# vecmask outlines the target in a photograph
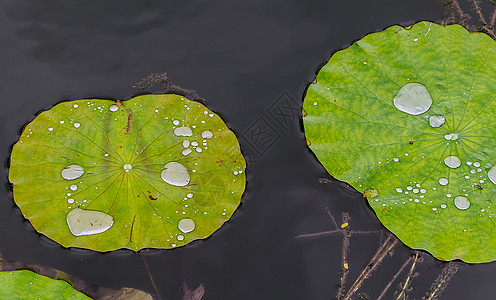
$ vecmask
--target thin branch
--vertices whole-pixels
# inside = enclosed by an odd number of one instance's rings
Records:
[[[383,290],[377,299],[378,300],[382,299],[391,286],[406,267],[413,259],[413,257],[409,257],[403,264],[397,272],[389,282]]]
[[[416,252],[414,259],[408,274],[404,284],[403,285],[401,290],[396,299],[396,300],[405,299],[406,293],[412,280],[413,280],[413,272],[414,270],[419,257],[418,252]]]
[[[486,27],[487,23],[483,15],[479,5],[478,0],[472,0],[473,5],[476,12],[480,20],[483,24],[484,27],[485,25]]]
[[[453,262],[446,263],[446,265],[433,283],[426,295],[421,299],[426,300],[434,300],[438,298],[446,288],[452,278],[457,272],[459,268],[457,263]]]
[[[339,300],[343,297],[344,293],[344,289],[349,271],[349,267],[347,258],[347,254],[349,250],[349,246],[350,242],[351,232],[350,228],[348,224],[350,219],[348,213],[342,213],[342,220],[344,228],[342,228],[343,233],[342,250],[341,259],[342,271],[342,275],[340,280],[339,287],[336,299]]]
[[[150,279],[152,285],[154,289],[158,300],[162,300],[162,297],[161,297],[158,289],[153,278],[149,269],[149,267],[145,258],[143,254],[141,253],[139,253],[140,257],[141,257],[145,267],[147,273]]]
[[[397,243],[399,240],[395,239],[391,242],[393,238],[391,234],[388,237],[378,250],[372,259],[367,265],[360,275],[353,284],[348,292],[342,300],[349,300],[360,287],[363,283],[378,266],[391,250]]]
[[[491,30],[495,30],[494,29],[496,22],[496,6],[491,16],[491,20],[489,25]]]

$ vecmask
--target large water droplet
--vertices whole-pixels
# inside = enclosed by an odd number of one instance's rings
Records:
[[[61,173],[61,175],[64,179],[68,180],[72,180],[76,179],[80,177],[84,174],[84,169],[82,166],[75,164],[71,164],[63,169]]]
[[[190,176],[185,166],[180,163],[176,162],[168,162],[164,167],[161,173],[161,178],[167,183],[176,186],[186,186],[190,180]]]
[[[496,165],[494,166],[489,170],[488,175],[488,176],[490,180],[493,184],[496,184]]]
[[[77,208],[72,210],[68,213],[66,218],[68,226],[72,234],[75,236],[91,235],[101,233],[106,231],[112,227],[114,222],[113,217],[103,212]]]
[[[174,134],[177,136],[188,136],[188,137],[193,135],[191,128],[186,126],[182,126],[184,127],[179,127],[174,129]]]
[[[445,165],[451,168],[458,168],[461,164],[461,160],[456,156],[449,156],[444,159],[444,163],[447,164]]]
[[[442,126],[445,122],[445,117],[440,115],[434,115],[429,118],[429,123],[431,127],[435,127],[436,128]]]
[[[461,210],[465,210],[469,208],[470,207],[470,203],[468,199],[467,198],[462,196],[457,196],[459,197],[455,197],[454,202],[455,207]]]
[[[433,101],[426,88],[423,84],[417,83],[406,83],[398,92],[394,100],[394,106],[401,111],[413,115],[418,115],[427,112],[431,106]]]
[[[178,222],[178,228],[184,233],[188,233],[194,230],[196,225],[195,226],[195,222],[192,219],[186,218],[182,219]]]

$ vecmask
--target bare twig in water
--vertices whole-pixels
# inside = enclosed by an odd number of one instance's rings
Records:
[[[398,277],[407,266],[413,259],[413,256],[410,256],[403,264],[397,272],[389,282],[383,290],[377,299],[377,300],[381,300],[394,282],[395,282]]]
[[[472,6],[476,18],[480,24],[473,27],[472,29],[475,31],[480,31],[488,34],[491,38],[496,39],[496,35],[494,31],[495,27],[496,19],[496,6],[491,12],[489,21],[488,23],[483,10],[478,0],[467,0],[466,2]],[[467,29],[470,29],[469,22],[471,18],[470,14],[465,13],[463,9],[460,4],[459,0],[440,0],[440,3],[445,7],[448,16],[443,23],[447,25],[450,24],[459,24],[463,26]]]
[[[457,272],[459,268],[459,264],[455,262],[448,262],[442,270],[440,274],[433,283],[426,295],[421,299],[426,300],[436,300],[442,293],[450,282],[452,278]]]
[[[413,261],[408,274],[405,280],[405,282],[400,285],[401,289],[397,295],[397,296],[396,300],[403,300],[407,299],[407,294],[411,289],[410,287],[412,282],[415,277],[417,277],[418,273],[414,273],[414,270],[416,266],[416,264],[419,260],[419,255],[417,250],[416,252]]]
[[[342,213],[342,222],[343,222],[341,226],[343,234],[342,246],[341,261],[342,268],[342,272],[337,295],[336,299],[340,300],[344,293],[344,289],[349,271],[348,258],[347,260],[348,255],[351,233],[349,222],[350,219],[348,213]],[[327,210],[330,216],[332,214]]]
[[[390,234],[384,242],[379,248],[372,259],[366,266],[360,275],[353,284],[343,299],[345,300],[349,300],[354,294],[362,285],[364,282],[371,274],[380,264],[387,255],[394,247],[397,243],[399,241]]]
[[[149,267],[145,258],[143,254],[141,253],[139,253],[140,257],[141,257],[145,267],[147,273],[150,279],[152,285],[154,289],[158,300],[162,300],[162,297],[161,297],[158,289],[153,278],[149,269]]]
[[[294,238],[303,238],[327,236],[339,233],[343,234],[341,253],[341,268],[342,266],[341,277],[338,286],[338,290],[336,300],[341,300],[343,297],[349,296],[343,299],[348,299],[354,294],[350,292],[345,296],[345,287],[349,272],[348,253],[349,252],[350,238],[354,235],[361,235],[382,233],[382,230],[370,231],[360,231],[352,230],[349,224],[350,218],[348,213],[342,213],[342,222],[340,226],[334,217],[331,213],[327,207],[326,211],[334,228],[333,230],[315,233],[298,235]],[[395,240],[390,246],[391,235],[382,246],[382,247],[386,246],[384,256],[389,252],[397,241]],[[356,289],[363,283],[364,277],[358,285]],[[376,253],[375,259],[378,258]],[[381,261],[384,257],[380,258]],[[380,260],[376,263],[379,264]],[[357,284],[357,282],[353,285]]]

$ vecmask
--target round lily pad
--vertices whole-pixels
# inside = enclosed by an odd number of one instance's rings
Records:
[[[14,199],[25,217],[30,220],[36,230],[66,247],[72,246],[102,251],[128,248],[136,251],[143,248],[174,248],[209,236],[232,216],[239,203],[245,187],[245,163],[236,138],[220,117],[199,103],[176,94],[139,96],[126,101],[88,99],[63,102],[37,116],[25,129],[12,151],[9,178],[14,187]]]
[[[488,262],[496,259],[496,132],[495,127],[496,99],[496,42],[483,33],[470,33],[459,25],[442,26],[428,22],[420,22],[409,28],[394,26],[382,32],[370,34],[346,49],[335,53],[319,72],[315,81],[308,89],[304,102],[304,128],[310,147],[331,175],[350,184],[364,195],[382,223],[411,248],[426,250],[441,260],[461,259],[467,262]]]
[[[62,280],[57,280],[46,277],[27,270],[22,270],[18,271],[8,271],[0,272],[0,298],[3,299],[56,299],[71,299],[78,300],[91,299],[82,293],[76,290],[68,283]]]

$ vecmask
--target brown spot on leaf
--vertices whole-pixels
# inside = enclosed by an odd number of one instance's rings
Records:
[[[125,134],[129,134],[129,133],[131,126],[131,121],[133,117],[133,114],[131,113],[129,114],[128,114],[126,127],[125,128],[126,132],[125,130]]]
[[[149,199],[153,200],[157,200],[157,198],[152,196],[152,195],[147,196],[149,197]]]

